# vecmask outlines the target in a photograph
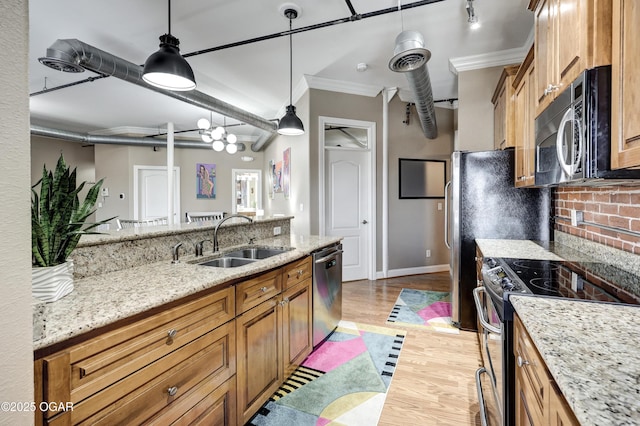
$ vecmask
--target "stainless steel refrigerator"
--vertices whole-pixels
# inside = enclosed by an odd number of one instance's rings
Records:
[[[472,292],[477,285],[475,255],[475,239],[519,239],[548,241],[552,238],[551,203],[550,188],[515,188],[514,183],[514,153],[513,148],[499,151],[465,152],[453,152],[451,162],[451,181],[447,183],[446,196],[447,214],[445,238],[450,251],[451,296],[452,308],[452,321],[458,327],[465,330],[477,330],[476,313]]]

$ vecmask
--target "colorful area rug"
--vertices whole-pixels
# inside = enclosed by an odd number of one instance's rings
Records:
[[[250,421],[247,425],[259,425],[282,426],[286,425],[305,426],[344,425],[352,426],[374,425],[378,422],[405,337],[406,331],[342,321],[334,333],[312,353]]]
[[[453,334],[459,334],[459,329],[452,325],[451,314],[450,292],[442,292],[408,289],[404,288],[401,292],[387,320],[387,324],[393,324],[412,327],[424,327],[435,331]]]

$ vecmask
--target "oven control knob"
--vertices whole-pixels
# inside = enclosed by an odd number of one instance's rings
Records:
[[[505,290],[509,290],[513,289],[514,285],[511,279],[507,277],[505,277],[501,279],[501,287]]]
[[[488,258],[486,261],[486,262],[490,268],[493,268],[497,266],[497,262],[492,258]]]

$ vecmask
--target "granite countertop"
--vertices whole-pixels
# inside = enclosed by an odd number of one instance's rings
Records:
[[[573,249],[567,246],[549,241],[514,240],[492,239],[475,239],[476,243],[485,257],[504,258],[513,258],[537,260],[552,260],[587,261],[594,259],[587,254]]]
[[[34,302],[33,308],[34,340],[34,351],[82,334],[89,331],[212,287],[237,279],[278,267],[301,258],[320,248],[339,241],[340,237],[328,237],[288,235],[255,241],[255,246],[293,247],[290,251],[240,267],[226,268],[208,267],[187,263],[196,259],[192,256],[183,256],[180,263],[173,265],[169,260],[128,269],[85,278],[74,281],[74,291],[60,300],[50,303]]]
[[[564,397],[582,425],[628,425],[640,423],[640,330],[640,307],[540,297],[520,296],[511,296],[510,299]]]

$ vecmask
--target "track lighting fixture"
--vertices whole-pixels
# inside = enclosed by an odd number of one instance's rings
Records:
[[[299,135],[304,134],[304,128],[301,120],[296,114],[296,108],[292,104],[292,24],[292,20],[297,18],[299,12],[294,9],[288,7],[284,12],[284,16],[289,19],[290,29],[289,35],[290,53],[290,103],[286,108],[286,113],[279,122],[278,133],[284,135]]]
[[[185,91],[195,89],[196,85],[193,71],[187,61],[180,54],[179,47],[179,40],[175,37],[171,35],[171,1],[168,0],[168,33],[159,37],[160,41],[160,47],[158,51],[149,56],[144,65],[142,78],[146,82],[151,85],[164,89],[175,91]]]
[[[476,29],[480,27],[480,24],[474,8],[473,3],[474,0],[467,0],[466,10],[467,12],[468,17],[467,21],[472,29]]]

